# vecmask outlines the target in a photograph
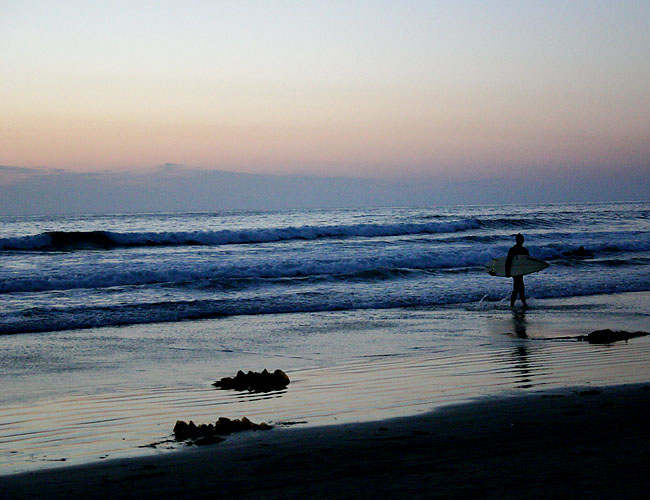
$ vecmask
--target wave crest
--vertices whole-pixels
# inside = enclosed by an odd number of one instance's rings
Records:
[[[423,234],[447,233],[479,228],[479,223],[475,218],[455,221],[419,223],[373,224],[287,227],[229,230],[181,232],[157,232],[123,233],[104,231],[52,231],[25,237],[0,239],[0,250],[27,251],[47,251],[106,250],[122,247],[165,246],[213,246],[220,245],[265,243],[295,240],[311,240],[323,238],[379,237]]]

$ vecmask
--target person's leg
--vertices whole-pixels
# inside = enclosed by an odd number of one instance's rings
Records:
[[[513,279],[513,290],[511,296],[510,306],[514,307],[517,296],[519,296],[522,303],[525,308],[527,306],[525,298],[523,276],[514,276]]]
[[[523,276],[520,277],[520,283],[518,284],[519,292],[519,296],[523,306],[527,308],[527,304],[526,302],[524,285]]]

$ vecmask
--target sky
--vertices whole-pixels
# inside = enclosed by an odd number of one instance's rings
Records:
[[[30,211],[30,201],[48,211],[69,210],[57,204],[62,192],[83,198],[78,189],[94,189],[117,207],[139,205],[115,193],[141,189],[145,178],[152,192],[171,175],[190,195],[164,191],[177,204],[186,199],[197,205],[227,205],[225,198],[197,199],[207,186],[233,182],[242,190],[230,204],[242,204],[246,183],[269,183],[322,186],[322,195],[315,202],[313,193],[293,197],[295,205],[315,204],[472,203],[650,198],[650,55],[650,2],[646,1],[366,1],[197,1],[38,1],[0,0],[0,197],[0,212]],[[270,187],[248,203],[273,208],[280,204]],[[341,185],[358,186],[358,192],[336,195],[342,179],[355,180]],[[20,211],[9,199],[22,200]]]

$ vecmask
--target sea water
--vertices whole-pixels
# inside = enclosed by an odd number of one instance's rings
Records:
[[[354,209],[294,211],[94,215],[47,217],[4,217],[0,219],[0,439],[0,474],[161,451],[147,445],[168,440],[176,419],[210,422],[221,416],[314,425],[378,419],[424,412],[445,404],[509,392],[644,382],[650,381],[650,336],[611,346],[593,346],[575,339],[597,328],[650,330],[650,207],[647,203],[586,204]],[[484,265],[492,258],[504,256],[520,231],[531,254],[550,263],[550,268],[525,278],[529,310],[508,308],[512,280],[488,276]],[[287,370],[292,381],[288,389],[269,394],[249,394],[215,390],[211,383],[240,369],[258,371],[264,368]],[[581,246],[594,255],[585,257],[566,255]]]
[[[650,206],[646,203],[585,204],[392,208],[258,212],[176,213],[0,218],[0,335],[144,323],[174,322],[192,319],[280,313],[293,313],[501,302],[508,294],[511,280],[489,276],[484,267],[489,260],[506,254],[517,232],[523,233],[531,255],[551,263],[551,268],[526,278],[528,294],[537,299],[650,290]],[[563,255],[583,245],[594,257],[580,258]]]

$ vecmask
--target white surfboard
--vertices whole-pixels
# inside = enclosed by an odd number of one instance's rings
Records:
[[[524,255],[516,255],[513,259],[511,267],[511,276],[521,276],[537,272],[547,268],[549,264],[542,260]],[[486,270],[490,275],[504,277],[506,276],[505,269],[506,257],[493,259],[486,266]]]

